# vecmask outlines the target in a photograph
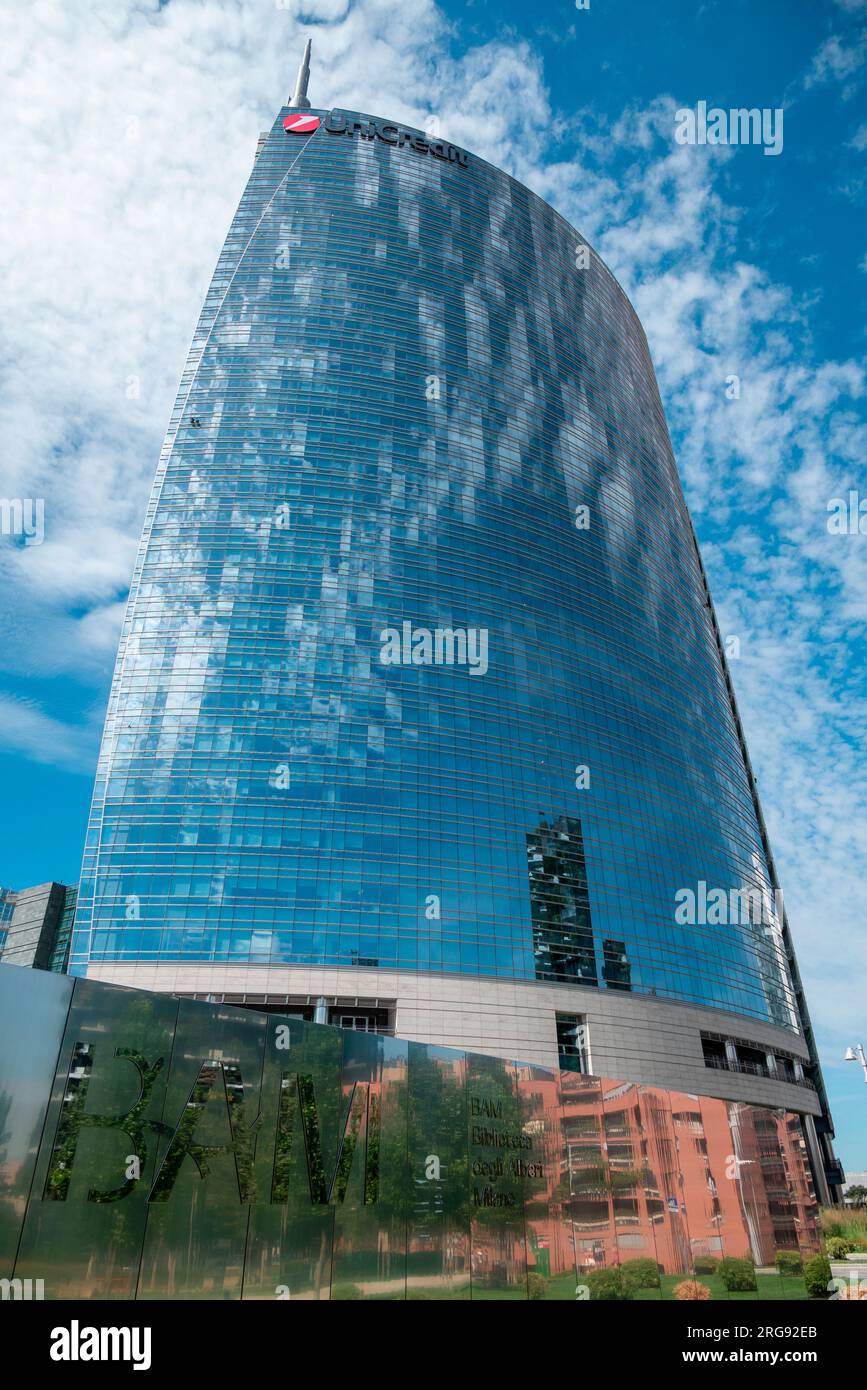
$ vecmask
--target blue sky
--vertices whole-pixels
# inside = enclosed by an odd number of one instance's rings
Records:
[[[445,135],[516,174],[557,206],[599,250],[628,291],[644,323],[723,630],[741,641],[732,671],[821,1049],[844,1163],[867,1169],[867,1085],[841,1052],[867,1033],[867,935],[861,901],[867,850],[865,623],[867,619],[867,537],[829,535],[827,502],[856,488],[866,499],[865,332],[867,285],[867,0],[591,1],[589,11],[558,0],[434,4],[431,0],[93,0],[86,9],[50,0],[20,10],[1,58],[7,154],[0,192],[7,215],[0,255],[8,296],[0,338],[0,497],[45,498],[45,543],[31,547],[0,536],[0,768],[6,813],[0,849],[0,883],[15,887],[51,878],[76,881],[96,752],[124,599],[153,470],[201,299],[254,154],[257,136],[287,95],[305,34],[313,33],[313,104],[353,106],[421,124],[435,113]],[[674,112],[703,100],[710,106],[784,109],[784,150],[770,158],[759,147],[677,146]],[[740,377],[740,399],[725,398],[728,375]]]

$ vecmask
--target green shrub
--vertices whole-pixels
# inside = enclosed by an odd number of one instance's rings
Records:
[[[640,1257],[624,1261],[621,1266],[623,1275],[633,1288],[651,1289],[660,1288],[660,1278],[659,1269],[656,1261],[648,1257]]]
[[[584,1280],[588,1287],[590,1300],[605,1301],[623,1301],[632,1297],[632,1287],[628,1278],[624,1278],[620,1267],[604,1269],[596,1269],[584,1276]]]
[[[840,1236],[831,1236],[825,1240],[825,1251],[829,1259],[839,1260],[844,1259],[853,1248],[851,1241]]]
[[[757,1290],[755,1268],[752,1259],[746,1258],[725,1257],[721,1260],[718,1266],[717,1273],[728,1292],[748,1292]]]
[[[826,1255],[819,1254],[807,1261],[804,1267],[804,1278],[808,1296],[812,1298],[828,1298],[828,1284],[831,1278],[831,1270],[829,1261]]]
[[[719,1259],[710,1255],[702,1255],[696,1257],[694,1263],[695,1274],[712,1275],[716,1273],[720,1262]]]
[[[787,1276],[798,1276],[802,1271],[802,1259],[800,1253],[794,1250],[777,1250],[775,1258],[776,1267],[780,1275]]]
[[[357,1285],[350,1283],[339,1283],[332,1286],[331,1296],[332,1300],[346,1301],[351,1300],[357,1300],[362,1297],[361,1292]]]
[[[843,1237],[845,1228],[844,1223],[842,1218],[828,1215],[824,1215],[820,1223],[821,1230],[825,1239],[832,1237]]]
[[[546,1282],[543,1276],[537,1272],[533,1271],[527,1275],[528,1297],[531,1300],[535,1300],[544,1299],[546,1294]]]

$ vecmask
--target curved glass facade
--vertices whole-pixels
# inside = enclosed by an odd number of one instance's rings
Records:
[[[642,328],[608,269],[554,210],[500,170],[441,143],[354,113],[312,112],[310,135],[285,132],[286,107],[265,139],[222,252],[192,346],[149,507],[113,684],[88,838],[71,963],[143,960],[352,965],[563,981],[711,1005],[797,1029],[798,1015],[778,914],[767,910],[771,879],[713,617]],[[754,893],[748,912],[728,910],[738,893]]]

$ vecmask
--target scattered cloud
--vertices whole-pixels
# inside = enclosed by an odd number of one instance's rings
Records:
[[[33,701],[0,694],[0,748],[34,761],[71,771],[91,774],[95,771],[101,722],[92,721],[87,725],[71,724],[50,717]]]
[[[820,46],[804,79],[805,89],[833,83],[840,84],[842,97],[847,100],[855,93],[856,85],[852,80],[862,67],[867,57],[867,34],[861,32],[850,40],[839,35],[832,35]]]

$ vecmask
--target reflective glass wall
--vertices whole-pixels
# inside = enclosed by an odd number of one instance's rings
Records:
[[[2,1297],[109,1299],[548,1299],[674,1298],[682,1282],[703,1282],[712,1297],[804,1297],[800,1262],[817,1248],[816,1206],[800,1118],[793,1114],[464,1053],[87,981],[0,966],[0,1280],[11,1280]]]
[[[150,502],[115,674],[95,791],[72,955],[73,972],[107,960],[363,966],[561,981],[709,1004],[796,1029],[799,1024],[770,878],[702,575],[642,328],[618,284],[581,237],[533,193],[488,163],[401,128],[352,113],[312,113],[313,134],[286,133],[281,112],[262,146],[214,275],[188,360]]]

